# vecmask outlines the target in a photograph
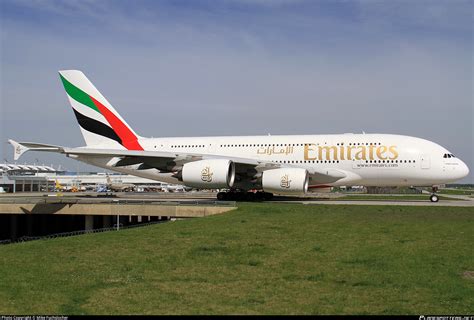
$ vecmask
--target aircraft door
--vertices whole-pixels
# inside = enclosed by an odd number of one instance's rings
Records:
[[[429,169],[430,167],[430,156],[428,155],[421,155],[421,159],[420,164],[421,162],[421,168],[424,169]]]

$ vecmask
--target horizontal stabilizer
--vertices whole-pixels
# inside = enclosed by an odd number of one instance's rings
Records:
[[[30,151],[40,151],[59,152],[63,152],[63,147],[54,145],[36,143],[28,142],[17,142],[13,140],[9,139],[8,142],[13,146],[14,150],[14,159],[15,161],[19,159],[25,152]]]

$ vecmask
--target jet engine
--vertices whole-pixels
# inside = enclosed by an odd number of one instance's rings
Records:
[[[232,161],[224,159],[211,159],[209,160],[203,160],[185,163],[182,169],[182,180],[185,185],[197,188],[208,189],[212,189],[229,188],[233,186],[235,175],[235,166]]]
[[[293,195],[296,194],[302,194],[306,193],[308,189],[309,179],[309,175],[307,169],[297,168],[283,168],[277,169],[267,170],[263,172],[262,179],[262,187],[264,191],[272,193]]]

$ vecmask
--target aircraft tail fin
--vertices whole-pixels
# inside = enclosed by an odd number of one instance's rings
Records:
[[[82,72],[77,70],[61,70],[59,74],[78,122],[87,147],[105,147],[113,149],[143,150],[139,141],[139,137],[114,108],[96,88]]]

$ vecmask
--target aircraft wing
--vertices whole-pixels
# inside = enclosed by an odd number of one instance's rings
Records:
[[[227,159],[235,162],[236,173],[243,176],[254,177],[258,174],[264,171],[278,168],[289,167],[298,167],[298,165],[276,163],[268,161],[237,157],[232,157],[219,155],[181,152],[145,151],[122,150],[112,149],[99,149],[82,147],[76,148],[71,148],[53,145],[25,142],[17,142],[9,139],[10,144],[14,147],[14,157],[16,161],[23,153],[30,151],[43,151],[61,153],[69,156],[106,157],[111,158],[107,165],[113,167],[117,167],[136,166],[136,169],[149,169],[154,168],[164,172],[173,172],[180,171],[182,167],[185,163],[202,160],[217,159]],[[317,170],[311,169],[309,172],[312,183],[320,184],[333,182],[346,177],[345,171],[334,169],[323,169]]]
[[[94,157],[111,157],[111,160],[106,164],[112,167],[136,166],[136,169],[141,170],[154,168],[164,172],[175,172],[180,171],[185,163],[202,160],[217,159],[227,159],[233,161],[235,165],[236,174],[253,177],[258,173],[268,169],[279,168],[280,164],[255,160],[246,158],[232,157],[210,154],[191,153],[181,152],[140,151],[105,149],[77,148],[64,148],[64,153],[71,155]]]

